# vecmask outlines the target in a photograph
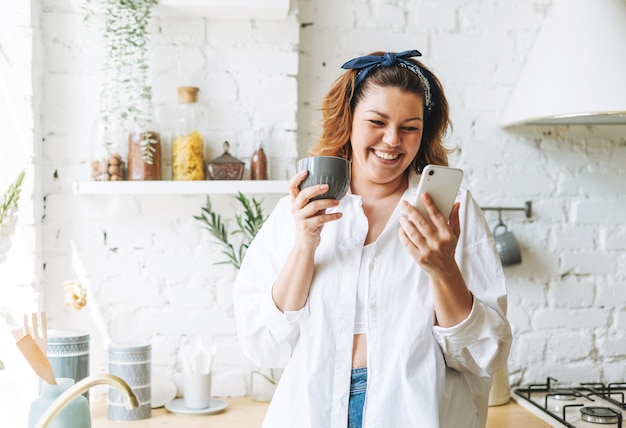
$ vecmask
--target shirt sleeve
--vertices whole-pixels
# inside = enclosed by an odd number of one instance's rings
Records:
[[[433,333],[443,352],[448,366],[462,372],[469,372],[482,377],[490,376],[497,370],[504,365],[509,354],[512,338],[510,326],[506,317],[507,303],[505,278],[492,235],[479,207],[467,190],[461,203],[461,234],[457,247],[456,258],[466,283],[474,297],[471,311],[467,318],[455,326],[449,327],[433,326]]]
[[[284,367],[289,360],[299,338],[300,321],[308,314],[308,302],[302,310],[283,313],[277,308],[272,296],[272,287],[285,261],[293,239],[293,220],[289,213],[288,199],[282,198],[257,234],[247,251],[233,288],[233,301],[236,319],[238,336],[242,351],[251,361],[260,366],[273,368]]]

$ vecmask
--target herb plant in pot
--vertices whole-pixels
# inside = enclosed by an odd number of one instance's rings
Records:
[[[104,78],[101,95],[102,106],[92,134],[92,177],[96,180],[160,180],[162,176],[161,167],[161,139],[155,119],[152,100],[152,87],[149,81],[150,71],[148,52],[150,37],[149,27],[152,9],[158,2],[157,0],[86,0],[88,8],[91,13],[102,13],[104,17],[104,45],[105,49]],[[89,9],[92,3],[98,3],[98,9]]]
[[[222,248],[222,253],[226,259],[213,264],[230,264],[239,270],[247,249],[267,218],[262,209],[262,202],[253,198],[249,199],[240,191],[236,197],[243,207],[243,213],[236,216],[237,229],[230,233],[220,214],[216,213],[213,209],[209,195],[200,215],[194,216],[211,235]],[[282,369],[256,369],[250,373],[250,395],[256,401],[269,401],[282,373]],[[229,236],[242,234],[238,248],[231,242]]]

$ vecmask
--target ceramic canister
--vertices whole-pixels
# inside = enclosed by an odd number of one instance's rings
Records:
[[[137,398],[139,405],[136,409],[127,409],[125,405],[125,395],[113,386],[108,388],[108,418],[112,420],[137,420],[151,418],[151,344],[125,343],[114,343],[108,347],[108,365],[110,374],[120,377],[130,386]]]
[[[58,378],[71,378],[76,383],[89,375],[89,334],[83,331],[63,330],[48,330],[47,351],[47,356],[53,370],[54,376]],[[89,399],[88,391],[83,394],[85,398]]]

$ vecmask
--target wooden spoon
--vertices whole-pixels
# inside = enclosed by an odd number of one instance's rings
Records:
[[[26,334],[17,341],[16,344],[31,366],[38,375],[48,384],[55,385],[56,381],[54,375],[53,370],[49,361],[30,334]]]

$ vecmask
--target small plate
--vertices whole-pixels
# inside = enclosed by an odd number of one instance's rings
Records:
[[[223,400],[212,398],[211,400],[211,404],[208,408],[200,409],[190,409],[185,406],[184,402],[184,398],[179,398],[181,399],[176,399],[166,404],[165,407],[167,410],[175,414],[184,415],[209,415],[221,412],[228,407],[228,403]]]
[[[176,397],[176,385],[167,377],[158,375],[153,373],[151,376],[151,408],[157,408],[162,407]]]

